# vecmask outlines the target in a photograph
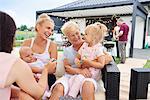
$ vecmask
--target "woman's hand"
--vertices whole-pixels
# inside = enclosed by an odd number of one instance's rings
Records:
[[[57,65],[56,61],[51,62],[50,60],[45,66],[47,69],[49,73],[50,74],[55,73],[56,69],[56,63]]]
[[[105,55],[105,64],[107,64],[111,62],[113,60],[111,55],[110,55],[106,52],[105,51],[103,52]]]
[[[90,61],[86,58],[84,58],[83,60],[82,58],[82,63],[81,68],[89,68],[90,67],[89,62]]]
[[[86,68],[82,69],[81,68],[81,72],[80,75],[81,73],[84,77],[88,78],[91,78],[92,75],[91,75],[90,71]]]

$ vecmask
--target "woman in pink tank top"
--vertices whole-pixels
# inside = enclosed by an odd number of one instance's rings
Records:
[[[24,91],[20,91],[20,98],[18,99],[23,100],[28,100],[32,98],[30,96],[35,99],[40,99],[43,94],[44,94],[47,84],[47,79],[48,73],[52,73],[55,68],[56,62],[50,62],[46,65],[45,66],[42,72],[42,75],[38,83],[36,81],[33,76],[33,74],[31,70],[27,64],[22,60],[10,54],[12,50],[13,46],[13,42],[15,34],[16,28],[15,22],[13,20],[10,16],[3,12],[0,12],[0,99],[3,100],[10,100],[11,92],[11,85],[15,82],[16,82],[20,89]]]

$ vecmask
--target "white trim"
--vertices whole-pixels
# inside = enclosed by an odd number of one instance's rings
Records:
[[[79,10],[71,11],[57,12],[47,13],[50,15],[62,17],[78,17],[93,16],[101,16],[106,15],[121,14],[132,14],[133,10],[133,5],[126,5],[124,6],[119,6],[113,7],[101,8],[91,9]]]

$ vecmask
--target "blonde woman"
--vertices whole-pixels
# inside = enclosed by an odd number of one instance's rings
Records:
[[[53,42],[48,39],[49,36],[52,35],[54,28],[54,21],[46,14],[44,13],[40,15],[39,16],[36,22],[35,29],[36,33],[36,37],[34,38],[29,39],[24,41],[23,45],[21,46],[27,46],[31,48],[33,52],[33,56],[37,58],[38,59],[39,59],[45,64],[47,64],[50,60],[50,59],[54,58],[52,59],[57,59],[57,47],[56,43]],[[55,75],[52,74],[55,73],[56,69],[56,64],[54,69],[53,67],[52,70],[54,70],[50,74],[48,78],[48,82],[50,88],[51,86],[56,80]],[[41,73],[43,69],[36,67],[32,68],[32,70],[34,73]]]

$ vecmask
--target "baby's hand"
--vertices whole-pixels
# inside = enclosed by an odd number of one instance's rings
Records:
[[[76,66],[80,68],[81,66],[81,61],[79,59],[75,59],[75,61],[74,61],[76,65]]]

